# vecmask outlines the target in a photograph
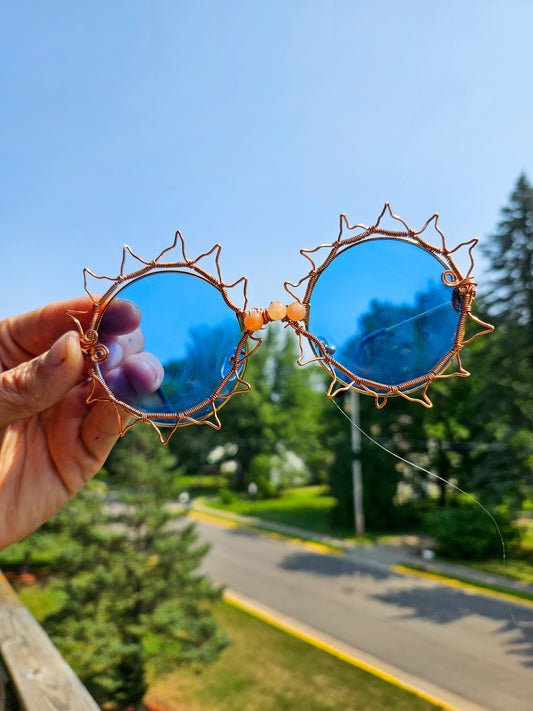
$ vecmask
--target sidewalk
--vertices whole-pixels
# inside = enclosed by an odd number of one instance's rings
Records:
[[[458,564],[438,560],[428,561],[421,557],[420,552],[423,547],[421,538],[414,535],[400,535],[385,543],[358,543],[354,541],[322,534],[312,531],[264,520],[257,517],[241,515],[208,506],[195,501],[191,509],[242,525],[280,534],[287,537],[319,542],[338,550],[342,550],[344,554],[357,560],[387,567],[404,564],[416,566],[425,572],[437,574],[441,573],[454,578],[465,579],[487,585],[502,587],[510,591],[519,591],[533,594],[533,584],[500,575],[491,574]]]

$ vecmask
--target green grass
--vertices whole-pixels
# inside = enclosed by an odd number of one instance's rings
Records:
[[[216,496],[220,488],[226,485],[226,481],[223,476],[215,475],[182,475],[177,478],[176,482],[181,491],[188,492],[192,499],[202,496]]]
[[[511,578],[529,583],[533,583],[533,560],[529,557],[516,557],[514,556],[506,559],[505,563],[500,559],[491,560],[473,563],[462,561],[456,561],[462,564],[487,573],[506,576]]]
[[[45,545],[40,544],[39,539],[39,535],[37,532],[35,535],[29,536],[25,539],[8,547],[0,552],[0,568],[4,571],[11,571],[22,572],[26,558],[29,554],[29,559],[26,564],[29,570],[46,569],[50,567],[61,551],[60,543],[51,536],[47,536]]]
[[[422,566],[403,562],[402,566],[414,571],[425,572],[429,572],[442,578],[471,585],[479,588],[509,595],[526,600],[533,601],[533,594],[524,591],[493,584],[485,583],[476,579],[465,576],[450,575],[438,569],[438,562],[435,568],[428,571]],[[503,574],[500,570],[498,574]],[[480,566],[475,567],[479,569]]]
[[[182,669],[161,678],[153,679],[146,699],[170,711],[300,711],[369,711],[435,711],[439,707],[334,657],[259,620],[225,603],[220,603],[216,609],[216,617],[232,641],[216,663],[202,671]]]
[[[162,707],[168,711],[288,711],[368,711],[436,711],[439,707],[332,656],[257,619],[225,602],[219,602],[215,609],[215,616],[232,642],[216,663],[200,670],[196,668],[180,668],[162,677],[151,673],[150,686],[146,700]],[[17,591],[22,600],[40,621],[59,606],[60,599],[52,587],[37,585],[20,586]]]
[[[62,600],[62,593],[54,589],[49,585],[33,584],[35,585],[28,585],[16,586],[16,590],[19,597],[32,613],[39,622],[42,622],[46,616],[56,611],[60,608]]]
[[[232,512],[238,514],[258,517],[264,520],[301,528],[326,535],[342,537],[354,537],[353,530],[336,528],[332,527],[330,519],[331,510],[336,502],[335,498],[326,494],[326,487],[318,486],[309,486],[287,490],[278,498],[253,501],[249,496],[243,495],[228,504],[224,504],[217,499],[205,501],[205,504],[219,510]]]

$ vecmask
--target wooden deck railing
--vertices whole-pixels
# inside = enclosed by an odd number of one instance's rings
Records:
[[[45,631],[21,601],[2,573],[0,571],[0,658],[2,664],[0,668],[0,711],[100,711],[98,706],[48,637]]]

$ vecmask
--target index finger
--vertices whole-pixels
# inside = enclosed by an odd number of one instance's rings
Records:
[[[0,343],[11,352],[17,351],[18,359],[39,355],[49,349],[56,340],[64,333],[74,328],[74,321],[67,315],[66,310],[80,312],[77,316],[83,329],[89,328],[93,310],[93,301],[88,295],[72,299],[52,303],[26,313],[9,317],[0,322]]]
[[[94,302],[89,296],[83,296],[74,299],[52,303],[21,315],[9,317],[0,322],[0,344],[10,351],[14,363],[39,355],[49,349],[62,334],[75,328],[75,321],[66,313],[71,310],[84,331],[90,327],[94,311]],[[123,300],[115,300],[106,311],[109,316],[107,334],[129,333],[137,328],[141,320],[141,313],[133,303]]]

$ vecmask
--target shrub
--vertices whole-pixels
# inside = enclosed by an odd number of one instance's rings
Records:
[[[257,486],[257,497],[264,499],[277,497],[281,494],[282,485],[279,480],[272,476],[272,464],[273,456],[265,453],[260,453],[254,457],[250,465],[247,478],[248,482],[255,482]]]
[[[232,503],[236,500],[236,495],[232,491],[224,487],[219,489],[218,494],[220,500],[222,504],[226,505],[230,505]]]
[[[424,530],[436,541],[438,553],[446,557],[458,559],[481,559],[497,556],[502,553],[502,537],[507,552],[516,547],[520,539],[520,531],[513,523],[508,512],[496,509],[490,512],[494,520],[475,501],[465,497],[458,497],[450,502],[447,508],[435,510],[424,517]]]

